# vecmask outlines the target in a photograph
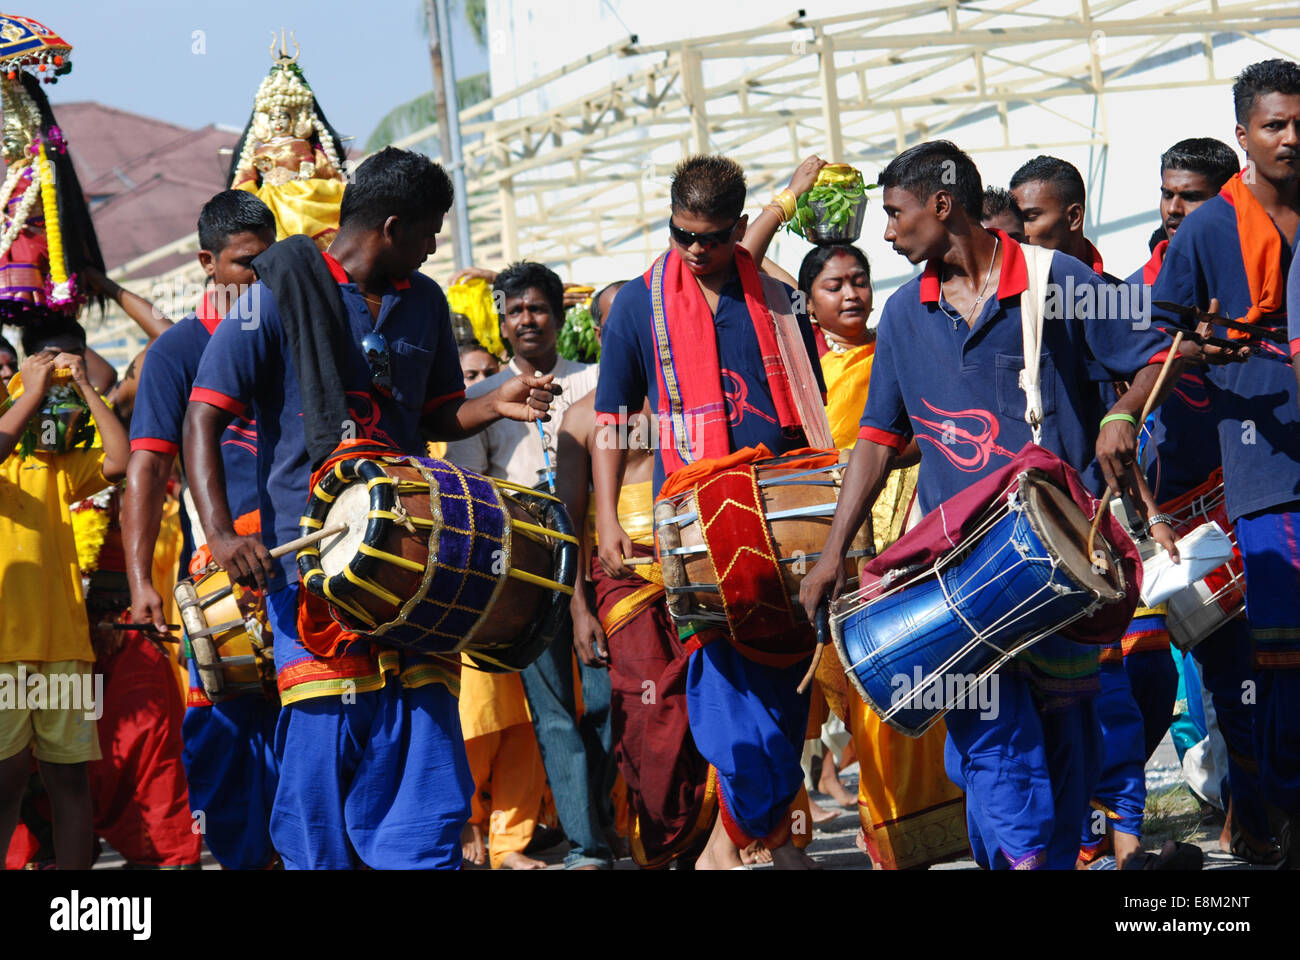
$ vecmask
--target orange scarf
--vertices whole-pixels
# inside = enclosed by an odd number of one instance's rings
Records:
[[[1238,173],[1225,184],[1220,194],[1235,210],[1239,240],[1252,303],[1245,316],[1237,319],[1245,323],[1255,323],[1263,316],[1277,312],[1285,307],[1285,279],[1281,267],[1283,239],[1273,220],[1254,197]],[[1233,339],[1243,339],[1251,336],[1248,332],[1229,329],[1227,335]]]

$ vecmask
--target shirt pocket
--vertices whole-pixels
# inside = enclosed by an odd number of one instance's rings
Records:
[[[997,354],[995,360],[995,387],[999,415],[1015,421],[1026,422],[1026,395],[1020,384],[1020,374],[1024,366],[1022,355]],[[1039,371],[1041,407],[1045,419],[1056,411],[1056,373],[1052,353],[1045,352],[1041,355]]]
[[[392,394],[394,400],[403,406],[418,413],[424,404],[427,387],[433,364],[434,355],[432,351],[405,341],[392,342],[393,387]]]

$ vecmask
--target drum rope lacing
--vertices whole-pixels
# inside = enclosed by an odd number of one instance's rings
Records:
[[[1021,641],[1008,651],[989,639],[1016,619],[1027,617],[1054,601],[1050,597],[1027,611],[1023,609],[1048,586],[1061,596],[1086,592],[1056,583],[1055,572],[1062,565],[1054,556],[1031,558],[1051,565],[1053,576],[1051,580],[982,631],[975,628],[954,602],[954,596],[965,601],[990,584],[983,584],[968,596],[962,592],[992,561],[991,556],[951,591],[941,574],[948,567],[969,555],[971,549],[955,549],[927,567],[923,565],[888,572],[875,584],[858,590],[846,600],[857,601],[879,590],[866,604],[873,604],[919,580],[926,571],[936,579],[947,605],[941,612],[938,607],[913,624],[907,636],[912,636],[936,620],[942,614],[954,614],[971,634],[971,639],[945,661],[937,666],[932,674],[911,690],[907,698],[896,703],[881,715],[886,721],[922,696],[930,687],[942,683],[947,671],[968,655],[977,644],[982,643],[998,654],[998,658],[977,675],[974,684],[980,683],[1018,653],[1035,643],[1096,612],[1103,605],[1096,596],[1090,604],[1064,621]],[[1013,511],[1023,512],[1024,505],[1017,488],[1012,486],[998,509],[989,511],[964,539],[971,544],[977,543],[999,522]],[[851,671],[868,662],[887,648],[882,647],[869,653],[850,666]],[[1030,559],[1027,548],[1015,541],[1012,546],[1023,557],[1011,570]],[[942,712],[951,710],[962,694],[954,691],[953,699],[946,701]],[[922,729],[928,729],[941,715],[934,715]],[[896,571],[899,575],[896,582],[889,580]]]

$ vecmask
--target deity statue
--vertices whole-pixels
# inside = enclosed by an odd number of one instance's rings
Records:
[[[3,112],[2,150],[6,173],[0,191],[0,323],[33,324],[52,314],[75,315],[88,296],[102,302],[102,297],[88,285],[86,273],[102,272],[104,266],[90,214],[63,136],[40,84],[70,71],[70,45],[35,20],[0,14],[0,108]]]
[[[297,61],[299,51],[295,40],[295,56],[289,57],[281,36],[281,54],[276,58],[274,38],[272,42],[273,66],[258,88],[252,113],[231,165],[231,188],[253,191],[273,212],[277,223],[277,240],[299,233],[311,236],[323,251],[337,232],[339,211],[344,185],[343,147],[340,138],[324,117]]]

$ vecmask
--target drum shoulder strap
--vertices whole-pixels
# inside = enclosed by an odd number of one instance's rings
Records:
[[[760,273],[766,304],[773,318],[778,346],[791,386],[795,402],[809,445],[819,449],[834,449],[835,445],[821,394],[785,285],[775,278]]]
[[[1023,243],[1020,248],[1026,259],[1027,273],[1027,287],[1020,297],[1024,366],[1020,374],[1020,385],[1026,396],[1026,420],[1031,427],[1033,442],[1038,445],[1041,441],[1043,414],[1042,410],[1040,370],[1043,332],[1045,320],[1045,308],[1053,251]]]

